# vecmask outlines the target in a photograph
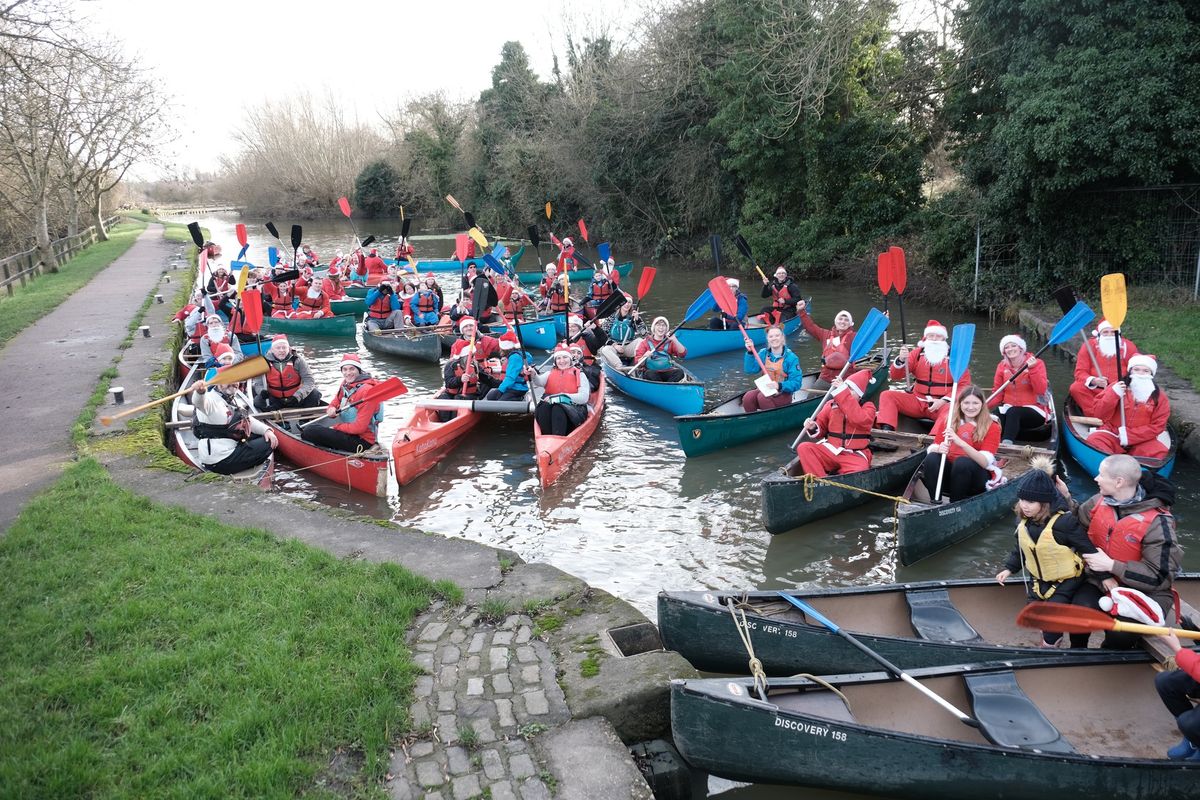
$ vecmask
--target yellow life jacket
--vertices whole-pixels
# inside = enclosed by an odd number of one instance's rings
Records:
[[[1043,584],[1050,584],[1043,592],[1036,582],[1034,585],[1034,593],[1043,600],[1049,599],[1057,589],[1056,583],[1083,574],[1083,560],[1074,550],[1057,542],[1053,534],[1053,525],[1063,512],[1059,511],[1049,519],[1035,543],[1027,531],[1027,521],[1022,519],[1017,528],[1018,544],[1025,567],[1033,577]]]

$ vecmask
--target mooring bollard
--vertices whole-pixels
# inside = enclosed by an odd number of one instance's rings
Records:
[[[124,403],[124,391],[123,387],[112,387],[109,391],[113,396],[113,400],[115,404],[119,405]]]
[[[151,335],[150,330],[150,326],[144,325],[139,327],[139,331],[140,330],[144,338],[150,338]]]
[[[161,304],[165,301],[162,294],[157,294],[156,293],[155,298],[156,303]]]

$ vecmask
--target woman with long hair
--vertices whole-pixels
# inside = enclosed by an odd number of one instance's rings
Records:
[[[951,501],[973,496],[985,491],[996,451],[1000,443],[1000,427],[995,425],[985,404],[985,394],[977,387],[969,385],[961,388],[955,406],[939,417],[932,431],[934,440],[922,465],[922,481],[933,501],[940,502],[935,494],[943,453],[946,460],[942,489]]]

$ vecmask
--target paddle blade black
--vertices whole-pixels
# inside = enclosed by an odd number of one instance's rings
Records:
[[[402,227],[401,234],[402,238],[407,238],[410,230],[411,218],[405,218],[402,223]]]
[[[279,239],[280,237],[277,227],[275,226],[273,222],[269,221],[264,225],[273,238]]]
[[[299,249],[302,241],[302,226],[298,225],[293,225],[291,228],[291,242],[293,249]]]
[[[748,260],[752,262],[754,261],[751,248],[748,243],[742,235],[739,233],[734,236],[735,245],[741,254]]]
[[[622,292],[618,291],[610,295],[596,310],[596,319],[601,319],[606,318],[616,312],[626,302],[626,298]]]
[[[197,248],[202,248],[205,244],[203,234],[198,222],[190,222],[187,227]]]
[[[541,242],[539,233],[537,227],[533,225],[530,225],[527,230],[530,241],[535,248],[535,249],[539,247]]]
[[[472,213],[464,211],[464,215],[468,228],[474,228],[478,227]]]
[[[371,245],[376,239],[375,235],[371,235],[364,239],[361,243],[361,247],[365,248]]]
[[[1078,299],[1075,291],[1072,286],[1065,286],[1057,288],[1052,295],[1064,314],[1072,310]]]
[[[264,283],[272,283],[270,282],[281,283],[296,280],[300,277],[300,271],[295,269],[279,272],[269,277]]]
[[[717,235],[710,235],[710,242],[712,255],[718,274],[721,272],[721,248],[720,237]]]

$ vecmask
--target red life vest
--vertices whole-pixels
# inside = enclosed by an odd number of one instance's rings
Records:
[[[872,422],[868,421],[865,425],[855,425],[849,421],[840,406],[833,403],[828,405],[829,415],[826,427],[826,438],[832,445],[852,450],[862,450],[869,446]],[[848,388],[842,394],[853,391]]]
[[[207,326],[205,322],[200,321],[195,326],[193,335],[190,337],[189,342],[198,346],[200,342],[205,336],[207,332]]]
[[[272,307],[272,311],[281,310],[289,310],[292,306],[292,296],[290,287],[285,284],[271,282],[266,284],[266,295],[270,300]]]
[[[546,395],[563,394],[573,395],[579,390],[580,382],[580,370],[575,367],[570,367],[564,370],[556,367],[548,375],[545,388]]]
[[[230,316],[230,329],[233,334],[252,334],[256,332],[248,329],[247,324],[247,317],[243,308],[240,306],[235,308]]]
[[[923,354],[917,360],[912,372],[914,383],[913,393],[919,397],[931,397],[935,398],[948,397],[951,392],[953,384],[953,377],[950,371],[948,357],[936,366],[931,365]]]
[[[796,300],[792,298],[786,284],[778,288],[772,285],[771,290],[773,294],[773,307],[777,310],[786,310],[791,308],[796,305]]]
[[[367,313],[369,318],[381,320],[386,320],[392,312],[391,301],[391,295],[386,296],[381,293],[377,297],[368,307]]]
[[[321,310],[324,308],[326,297],[322,294],[315,298],[310,298],[306,292],[299,297],[299,306],[301,310],[306,308],[314,311]]]
[[[549,308],[552,314],[569,312],[569,300],[560,283],[558,283],[556,288],[552,287],[550,291],[549,302]]]
[[[437,295],[431,290],[421,290],[417,296],[418,300],[417,305],[418,311],[423,314],[428,313],[432,313],[436,311],[436,305]]]
[[[461,378],[462,382],[461,386],[458,388],[445,387],[445,391],[450,395],[467,394],[477,394],[479,378],[479,364],[477,363],[470,365],[470,369],[460,360],[455,363],[453,370],[455,376]]]
[[[270,396],[281,399],[293,396],[302,383],[302,378],[295,366],[296,356],[293,352],[283,361],[268,360],[268,371],[265,376],[267,389]]]
[[[1114,561],[1139,562],[1142,556],[1142,540],[1158,516],[1168,512],[1160,508],[1154,508],[1117,518],[1115,508],[1103,502],[1098,502],[1093,510],[1088,530],[1089,539],[1099,548],[1103,549]]]
[[[593,280],[591,287],[591,295],[593,303],[596,305],[600,304],[614,293],[615,287],[613,283],[607,278],[602,278],[599,280]]]

